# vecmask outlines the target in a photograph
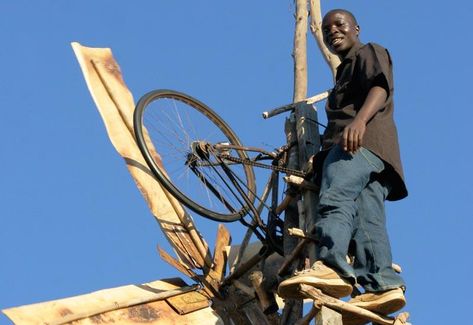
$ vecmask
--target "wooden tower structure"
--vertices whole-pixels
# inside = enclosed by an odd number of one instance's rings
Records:
[[[123,159],[138,188],[148,204],[149,208],[174,250],[174,255],[158,248],[161,258],[195,283],[187,284],[181,278],[163,279],[148,283],[103,290],[80,296],[2,310],[15,324],[136,324],[141,323],[165,325],[170,324],[266,324],[270,325],[309,324],[315,317],[317,325],[364,324],[371,321],[377,324],[390,325],[407,324],[408,313],[402,313],[394,317],[382,316],[331,297],[312,287],[301,285],[300,290],[312,304],[310,311],[303,316],[303,301],[282,301],[275,293],[279,278],[305,266],[314,257],[304,253],[315,249],[306,249],[314,245],[310,235],[317,196],[311,187],[302,190],[303,204],[290,203],[286,208],[286,228],[288,232],[285,242],[285,257],[262,254],[258,243],[249,243],[249,235],[240,245],[232,246],[230,233],[223,225],[219,225],[216,243],[212,251],[199,233],[190,215],[153,177],[137,146],[134,136],[132,118],[135,105],[133,97],[126,85],[117,62],[108,48],[89,48],[76,43],[71,43],[91,94],[100,113],[112,144]],[[339,63],[338,58],[329,53],[323,43],[320,29],[321,21],[320,0],[296,0],[294,48],[294,103],[298,103],[294,112],[287,120],[285,127],[287,140],[296,138],[301,145],[292,152],[293,160],[288,162],[299,169],[318,149],[319,141],[316,113],[307,99],[307,34],[308,25],[333,73]],[[226,294],[221,293],[224,285]]]

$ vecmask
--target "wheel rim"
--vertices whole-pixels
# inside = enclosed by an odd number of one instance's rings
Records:
[[[172,91],[154,91],[144,96],[138,103],[135,118],[135,130],[137,134],[137,141],[151,169],[162,185],[167,189],[182,203],[203,216],[221,221],[233,221],[242,217],[247,211],[243,198],[234,190],[218,165],[213,154],[206,155],[201,149],[205,144],[228,143],[240,146],[240,142],[234,133],[218,115],[202,103],[184,94]],[[244,190],[253,202],[255,189],[253,171],[251,167],[232,163],[229,167]],[[203,179],[212,184],[215,190],[209,190]],[[232,153],[242,157],[246,157],[246,153],[233,151]],[[197,164],[188,163],[197,160]]]

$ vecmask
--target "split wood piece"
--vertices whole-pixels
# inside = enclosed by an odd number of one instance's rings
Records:
[[[356,315],[380,325],[394,325],[398,319],[402,323],[408,314],[401,315],[397,319],[380,315],[375,313],[340,300],[327,295],[323,294],[320,290],[308,285],[300,284],[299,287],[300,292],[308,298],[312,299],[320,304],[332,309],[336,310],[342,313],[347,313]]]
[[[181,287],[171,283],[175,280],[164,280],[162,281],[156,281],[139,285],[129,285],[116,288],[102,290],[87,294],[74,297],[11,308],[3,310],[3,313],[7,315],[15,324],[29,325],[30,324],[47,324],[52,325],[68,323],[119,309],[141,305],[155,301],[163,300],[170,297],[197,290],[198,285]]]
[[[231,238],[230,234],[228,230],[223,224],[219,224],[217,234],[216,242],[215,246],[213,263],[212,268],[208,270],[204,277],[206,283],[210,283],[214,291],[219,292],[220,287],[223,281],[225,273],[225,269],[227,264],[227,260],[225,251],[225,247],[229,246],[231,242]]]
[[[284,180],[287,184],[295,186],[301,190],[308,190],[316,192],[320,191],[320,187],[313,183],[308,181],[303,178],[299,176],[293,175],[289,175],[291,176],[286,176],[283,178]]]
[[[219,224],[217,233],[212,270],[215,272],[214,279],[220,282],[222,282],[225,274],[225,270],[227,265],[227,258],[225,248],[231,244],[231,236],[228,230],[223,224]]]
[[[133,98],[123,79],[120,69],[109,48],[89,48],[74,42],[72,46],[83,73],[86,83],[100,113],[113,146],[124,159],[131,174],[149,207],[178,256],[190,268],[203,268],[211,266],[211,260],[207,245],[202,237],[198,233],[192,220],[175,198],[162,188],[153,176],[136,144],[133,129],[133,113],[135,105]],[[179,233],[173,230],[175,226],[181,226],[184,231]],[[155,157],[159,158],[159,154],[154,150],[152,150]]]
[[[263,285],[263,273],[260,271],[255,271],[249,274],[249,278],[254,288],[261,306],[262,310],[265,315],[271,314],[277,312],[278,306],[275,299],[274,294],[266,291]]]
[[[192,279],[201,283],[203,287],[204,292],[211,298],[216,296],[220,298],[219,288],[218,284],[217,286],[214,281],[209,281],[209,278],[206,276],[200,276],[196,274],[183,263],[175,259],[165,251],[158,246],[158,251],[160,256],[163,260],[183,274],[186,275]]]
[[[163,260],[180,272],[185,275],[194,280],[198,279],[197,275],[189,268],[188,269],[187,265],[175,259],[165,251],[158,246],[157,248],[160,256],[162,260]]]

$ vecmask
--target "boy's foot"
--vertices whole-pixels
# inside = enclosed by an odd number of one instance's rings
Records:
[[[403,292],[401,288],[399,288],[377,293],[364,293],[350,300],[349,303],[382,315],[389,315],[403,308],[406,302]],[[370,322],[357,314],[355,314],[344,312],[342,315],[344,325],[363,325]]]
[[[278,296],[285,298],[289,298],[300,299],[305,297],[300,293],[299,286],[300,284],[304,284],[312,286],[333,297],[339,298],[350,295],[353,289],[351,284],[342,278],[332,269],[324,265],[321,261],[317,261],[311,268],[297,273],[292,277],[281,282],[278,288]]]
[[[348,302],[354,305],[371,311],[383,315],[389,315],[403,308],[406,304],[406,300],[402,288],[398,288],[376,293],[365,293],[355,297]]]

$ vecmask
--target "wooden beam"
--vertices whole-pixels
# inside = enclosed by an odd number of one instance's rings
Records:
[[[192,286],[180,287],[165,280],[161,281],[156,281],[139,285],[131,285],[115,288],[102,290],[87,294],[69,298],[23,306],[6,309],[2,311],[15,323],[27,325],[31,324],[43,324],[56,325],[63,324],[120,309],[146,304],[155,301],[159,301],[177,295],[197,290],[199,286]]]
[[[214,273],[212,277],[219,282],[222,282],[224,277],[227,264],[226,247],[231,244],[231,236],[229,231],[223,224],[219,224],[218,227],[216,242],[215,246],[213,264],[212,269]]]

